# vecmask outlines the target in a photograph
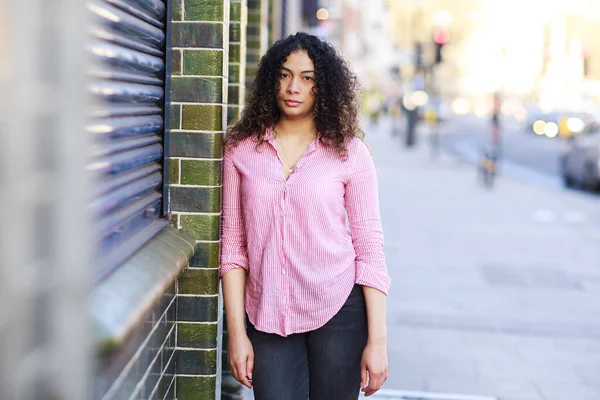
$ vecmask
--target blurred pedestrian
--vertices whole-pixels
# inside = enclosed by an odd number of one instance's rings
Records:
[[[262,58],[242,118],[227,131],[223,163],[222,246],[220,264],[228,333],[228,359],[234,378],[253,390],[256,400],[342,400],[357,399],[361,390],[367,395],[375,393],[387,379],[386,320],[386,297],[390,283],[383,251],[383,235],[379,212],[377,181],[373,162],[359,125],[355,76],[332,46],[309,34],[299,33],[274,44]]]
[[[402,110],[406,117],[406,124],[405,147],[410,148],[414,146],[416,141],[416,131],[420,116],[420,110],[418,106],[414,102],[412,99],[412,92],[409,92],[404,95],[401,103],[402,107]]]
[[[501,132],[501,125],[500,121],[501,109],[502,105],[501,96],[499,92],[494,92],[492,99],[491,122],[491,142],[495,152],[496,156],[499,156],[502,137]]]

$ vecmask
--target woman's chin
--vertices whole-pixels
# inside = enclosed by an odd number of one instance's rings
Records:
[[[292,119],[297,119],[309,117],[313,114],[312,113],[308,111],[294,108],[285,108],[282,110],[282,114],[286,117]]]

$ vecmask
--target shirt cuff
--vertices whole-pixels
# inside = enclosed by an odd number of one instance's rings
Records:
[[[226,254],[222,254],[220,261],[219,273],[219,277],[221,277],[226,273],[233,269],[242,268],[248,271],[248,258],[244,255]]]
[[[359,285],[371,287],[381,291],[387,296],[391,283],[391,279],[385,270],[385,268],[377,268],[367,265],[361,264],[363,265],[357,265],[356,270],[356,276],[355,283]]]
[[[229,263],[228,264],[224,264],[219,267],[219,276],[220,278],[228,272],[234,269],[238,269],[241,268],[247,271],[248,269],[247,267],[241,266],[237,264]]]

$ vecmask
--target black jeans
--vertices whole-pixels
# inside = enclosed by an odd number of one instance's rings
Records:
[[[367,342],[368,331],[365,301],[361,286],[355,285],[347,300],[339,312],[322,327],[314,331],[283,337],[258,331],[248,322],[248,335],[254,350],[253,388],[255,400],[357,400],[360,393],[360,365],[362,354]]]

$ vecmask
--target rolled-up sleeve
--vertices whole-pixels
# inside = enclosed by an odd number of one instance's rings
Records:
[[[247,242],[243,218],[241,195],[241,177],[239,172],[232,161],[232,152],[226,151],[223,158],[222,216],[221,247],[219,273],[220,278],[229,271],[236,268],[243,268],[248,271],[248,265]]]
[[[354,154],[349,155],[354,162],[351,174],[346,185],[345,199],[354,249],[356,254],[356,274],[355,283],[361,285],[368,286],[379,290],[387,295],[391,282],[387,269],[384,252],[384,240],[379,208],[378,185],[374,164],[369,151],[363,142],[354,143]]]

